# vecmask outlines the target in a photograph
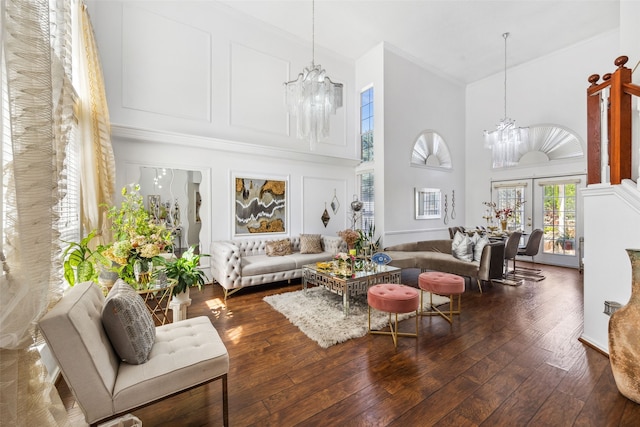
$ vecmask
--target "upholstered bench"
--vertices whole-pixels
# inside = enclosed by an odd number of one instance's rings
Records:
[[[228,426],[227,375],[229,364],[228,354],[225,346],[209,318],[202,316],[156,327],[149,351],[140,359],[123,362],[123,355],[134,360],[141,352],[141,340],[123,347],[123,339],[108,335],[103,324],[103,306],[122,314],[126,311],[118,304],[107,307],[102,292],[98,286],[90,282],[74,285],[64,296],[39,322],[39,327],[67,382],[85,416],[86,422],[92,425],[112,419],[157,401],[218,379],[222,379],[222,399],[223,425]],[[125,317],[134,317],[129,310]],[[118,353],[113,346],[121,346]]]
[[[418,283],[420,290],[420,315],[439,315],[443,317],[450,323],[452,323],[454,313],[460,315],[461,309],[461,296],[465,290],[465,282],[463,277],[457,275],[435,271],[421,273],[418,277]],[[449,311],[443,311],[434,306],[432,298],[433,294],[449,297]],[[424,290],[430,293],[430,310],[424,310],[424,306],[422,302]],[[453,309],[454,298],[457,294],[457,310]]]
[[[376,334],[391,335],[397,348],[397,339],[399,336],[412,337],[417,337],[418,329],[418,318],[417,314],[420,298],[417,290],[409,286],[398,284],[380,284],[369,287],[367,298],[369,307],[368,310],[368,330],[370,334]],[[416,333],[398,333],[398,313],[408,313],[416,311]],[[371,330],[371,308],[384,312],[389,313],[389,325],[390,331],[379,331]],[[395,314],[395,325],[391,323],[391,313]]]

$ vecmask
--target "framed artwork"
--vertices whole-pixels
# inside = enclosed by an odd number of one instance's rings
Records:
[[[440,189],[426,188],[415,188],[415,219],[435,219],[441,217],[441,193]]]
[[[233,180],[234,235],[244,235],[278,233],[287,233],[287,189],[288,183],[286,178],[270,178],[245,175],[234,175]]]

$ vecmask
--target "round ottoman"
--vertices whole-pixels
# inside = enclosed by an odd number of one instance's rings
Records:
[[[463,277],[453,274],[434,271],[422,272],[418,277],[418,283],[420,290],[420,299],[421,303],[420,315],[439,315],[443,317],[450,323],[452,323],[454,313],[460,315],[461,309],[461,296],[465,290],[465,282]],[[433,305],[433,294],[449,297],[449,311],[441,311],[438,307]],[[424,290],[430,293],[430,299],[429,310],[425,310],[422,302]],[[457,308],[455,311],[453,305],[455,295],[457,295]]]
[[[370,334],[374,334],[391,335],[397,348],[397,338],[400,336],[417,337],[418,329],[418,309],[420,302],[420,296],[418,291],[411,287],[400,284],[377,284],[369,288],[367,296],[369,308],[368,309],[369,320],[368,329]],[[398,333],[398,313],[408,313],[416,311],[416,333]],[[371,330],[371,308],[384,312],[389,313],[389,332]],[[395,314],[395,325],[391,321],[391,313]]]

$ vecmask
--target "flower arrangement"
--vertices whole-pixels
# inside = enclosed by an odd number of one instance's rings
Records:
[[[338,252],[333,258],[339,261],[351,263],[355,260],[354,256],[348,253],[342,252]]]
[[[337,234],[346,242],[349,249],[353,249],[356,243],[361,237],[360,233],[356,230],[352,229],[344,229],[346,230],[339,231]]]
[[[116,270],[119,276],[128,283],[136,287],[141,282],[139,273],[150,271],[154,258],[159,257],[160,253],[167,251],[172,246],[171,232],[162,224],[156,223],[151,220],[148,213],[144,208],[143,197],[139,193],[139,185],[130,185],[129,189],[125,186],[122,191],[123,200],[120,207],[114,206],[108,209],[107,216],[112,222],[112,229],[115,241],[106,247],[102,253],[106,258],[118,264]],[[148,273],[143,276],[148,282]]]

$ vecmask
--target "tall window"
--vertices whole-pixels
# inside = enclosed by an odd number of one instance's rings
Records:
[[[361,228],[364,230],[368,230],[370,226],[374,226],[374,216],[375,212],[374,207],[374,176],[373,172],[367,172],[359,174],[360,182],[360,199],[363,203],[361,222]]]
[[[544,239],[543,249],[545,253],[550,253],[564,255],[575,255],[576,245],[576,213],[577,193],[576,184],[571,183],[569,184],[560,184],[544,185],[544,219],[543,221]]]
[[[374,160],[373,143],[373,87],[371,87],[361,92],[361,127],[360,131],[361,153],[361,158],[362,162],[370,162]]]

